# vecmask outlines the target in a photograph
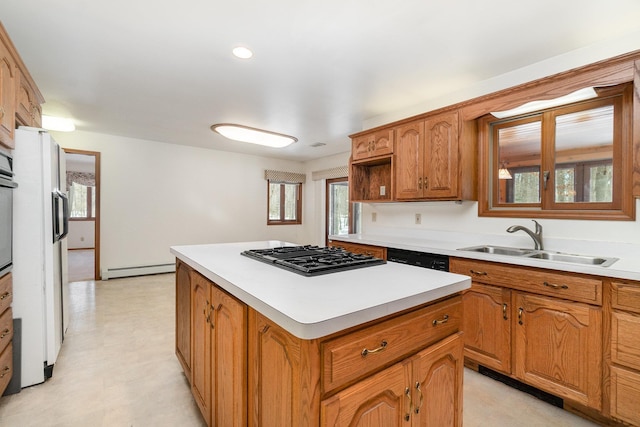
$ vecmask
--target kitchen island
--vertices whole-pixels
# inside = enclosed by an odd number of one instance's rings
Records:
[[[243,250],[284,246],[285,242],[267,241],[171,247],[171,251],[177,258],[176,285],[176,351],[203,415],[209,425],[260,425],[264,426],[347,425],[357,419],[367,425],[462,425],[462,388],[461,291],[470,287],[470,277],[392,263],[307,278],[240,255]]]

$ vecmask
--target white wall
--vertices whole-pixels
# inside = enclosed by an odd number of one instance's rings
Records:
[[[94,248],[95,232],[95,221],[90,221],[74,220],[69,222],[69,232],[67,238],[67,244],[69,249],[79,249]]]
[[[101,265],[103,269],[171,263],[175,259],[169,252],[169,247],[175,245],[274,239],[304,243],[307,236],[303,226],[266,226],[267,183],[264,179],[264,169],[271,169],[298,172],[306,172],[302,163],[265,158],[116,136],[77,131],[72,133],[53,133],[62,147],[101,152]]]

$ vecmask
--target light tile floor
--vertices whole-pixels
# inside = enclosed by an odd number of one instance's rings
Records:
[[[161,426],[200,427],[204,425],[174,352],[175,305],[174,274],[102,281],[75,282],[70,284],[71,306],[71,323],[51,379],[42,384],[24,389],[17,394],[0,398],[0,427],[86,427],[132,427]],[[464,427],[489,426],[593,426],[593,424],[472,371],[466,370],[464,393]]]

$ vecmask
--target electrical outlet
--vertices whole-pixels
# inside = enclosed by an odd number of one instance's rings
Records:
[[[415,216],[415,224],[421,224],[421,215],[420,213],[416,213]]]
[[[377,214],[376,212],[372,212],[371,217],[372,222],[376,222],[377,218]]]
[[[380,186],[380,196],[385,196],[386,194],[386,186]]]

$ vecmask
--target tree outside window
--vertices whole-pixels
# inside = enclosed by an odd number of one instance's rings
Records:
[[[69,195],[70,203],[70,219],[94,219],[96,210],[95,205],[96,193],[95,195],[96,187],[94,186],[87,186],[80,184],[74,182],[70,187]]]

